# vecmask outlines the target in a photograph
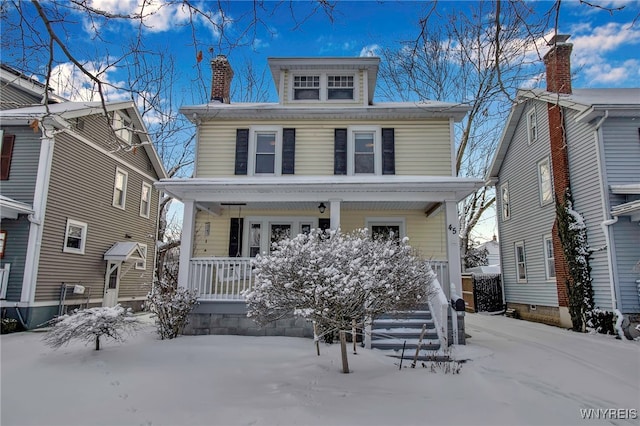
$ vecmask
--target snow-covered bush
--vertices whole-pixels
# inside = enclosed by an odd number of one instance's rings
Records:
[[[66,344],[73,339],[84,340],[88,344],[95,342],[95,350],[100,350],[100,338],[103,336],[111,338],[116,341],[124,341],[124,334],[133,334],[137,329],[140,323],[133,315],[130,308],[126,309],[119,305],[113,307],[97,307],[80,310],[76,310],[71,314],[63,315],[50,320],[52,327],[45,335],[43,339],[46,345],[56,349]]]
[[[408,239],[372,239],[365,228],[349,234],[332,231],[327,234],[317,230],[275,243],[271,255],[257,256],[253,263],[254,271],[254,288],[246,293],[249,316],[259,324],[264,325],[280,318],[295,315],[316,321],[322,329],[351,330],[353,320],[360,324],[367,318],[371,319],[395,310],[410,309],[421,303],[427,303],[435,276],[427,261],[421,258],[408,244]]]
[[[198,302],[198,292],[195,290],[190,290],[163,282],[158,281],[153,285],[152,290],[148,293],[145,305],[146,308],[155,315],[155,322],[158,334],[161,339],[172,339],[178,337],[188,322],[188,316]]]

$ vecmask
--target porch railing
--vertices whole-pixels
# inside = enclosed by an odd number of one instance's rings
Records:
[[[197,289],[201,300],[232,300],[243,301],[244,299],[242,292],[251,288],[253,283],[253,279],[250,258],[222,257],[216,257],[214,258],[192,258],[190,262],[190,274],[189,288],[193,289]]]
[[[0,299],[5,299],[6,297],[6,293],[7,289],[10,270],[10,264],[5,264],[3,268],[0,269]]]
[[[450,306],[438,278],[434,283],[435,292],[430,297],[428,303],[431,314],[440,342],[440,346],[444,351],[448,346],[448,315]]]
[[[251,258],[223,257],[201,257],[190,259],[190,273],[189,288],[197,290],[202,300],[231,300],[244,301],[242,292],[249,289],[253,286],[253,278],[251,264]],[[431,260],[430,264],[437,276],[439,283],[449,282],[447,261]]]

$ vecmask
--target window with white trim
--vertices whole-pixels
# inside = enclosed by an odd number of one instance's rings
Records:
[[[545,206],[553,201],[553,193],[552,184],[551,169],[549,157],[546,158],[538,162],[538,172],[539,194],[540,202],[541,206]]]
[[[114,111],[112,117],[111,125],[116,135],[121,139],[128,144],[131,144],[132,140],[132,120],[123,113],[118,111]]]
[[[348,160],[347,171],[348,175],[364,174],[377,175],[382,175],[381,131],[380,128],[362,127],[351,127],[348,132],[348,138],[347,142],[348,146]]]
[[[291,90],[288,98],[293,101],[332,101],[334,102],[355,101],[358,95],[357,91],[358,73],[345,71],[340,73],[325,71],[311,74],[302,74],[294,73],[291,77]]]
[[[293,100],[320,100],[320,75],[297,75],[293,77]]]
[[[317,227],[317,219],[306,217],[249,217],[245,219],[250,226],[245,227],[243,238],[242,251],[244,256],[254,257],[260,253],[270,253],[273,243],[277,242],[284,238],[289,238],[294,237],[299,234],[308,234],[312,228]]]
[[[116,173],[114,186],[113,203],[112,205],[121,209],[125,209],[128,175],[128,173],[120,168],[116,168]]]
[[[536,112],[535,107],[528,111],[527,116],[527,131],[528,143],[531,144],[537,140],[538,136],[537,116]]]
[[[510,198],[509,191],[508,182],[507,182],[500,186],[500,197],[501,203],[502,217],[503,221],[510,219]]]
[[[260,127],[252,128],[250,132],[249,149],[249,170],[252,175],[281,175],[282,163],[282,128],[271,126],[266,127]]]
[[[87,223],[77,221],[71,219],[67,219],[63,248],[63,252],[79,254],[84,254],[87,236],[88,227]]]
[[[140,250],[143,256],[143,259],[136,262],[135,265],[135,269],[138,270],[146,270],[146,266],[147,254],[148,253],[147,248],[148,248],[146,244],[140,243],[139,244]]]
[[[405,223],[404,219],[400,218],[385,218],[381,217],[379,218],[366,218],[365,223],[373,239],[386,238],[392,238],[396,240],[400,240],[406,236]]]
[[[327,75],[327,100],[354,100],[354,75]]]
[[[555,260],[553,248],[553,242],[552,235],[548,234],[543,237],[544,252],[545,260],[545,264],[546,280],[550,281],[555,280],[556,276],[555,269]]]
[[[140,213],[141,217],[149,218],[150,214],[151,198],[151,190],[152,188],[150,184],[143,182],[141,190]]]
[[[516,276],[517,282],[522,283],[527,283],[526,266],[526,258],[524,241],[520,241],[515,243],[515,256],[516,272]]]

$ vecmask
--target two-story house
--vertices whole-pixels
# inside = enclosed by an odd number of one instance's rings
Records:
[[[583,218],[586,226],[588,243],[592,251],[590,262],[595,305],[601,309],[611,311],[618,310],[631,322],[636,322],[640,309],[640,106],[640,89],[572,89],[570,59],[572,47],[565,36],[557,36],[550,44],[551,48],[544,58],[546,66],[547,90],[520,90],[507,122],[495,158],[486,178],[496,186],[503,280],[507,306],[516,310],[522,318],[571,327],[565,281],[567,271],[556,227],[556,198],[563,201],[566,188],[571,190],[575,209]]]
[[[27,329],[35,328],[72,307],[111,306],[119,303],[139,311],[153,281],[159,199],[159,193],[152,185],[166,174],[133,102],[109,102],[104,106],[99,102],[70,102],[49,93],[47,105],[43,104],[45,85],[4,65],[1,69],[1,90],[0,131],[2,135],[0,196],[1,236],[0,268],[2,272],[1,302],[3,314],[20,320]]]
[[[251,285],[250,259],[260,253],[269,253],[271,243],[284,236],[293,236],[313,228],[339,229],[343,232],[365,227],[374,233],[392,232],[405,238],[438,268],[446,295],[451,281],[460,295],[460,262],[457,203],[482,185],[481,180],[455,177],[454,126],[467,112],[467,106],[435,101],[415,103],[378,103],[373,101],[380,58],[372,57],[317,57],[269,58],[268,63],[280,101],[272,103],[231,103],[229,99],[232,70],[227,58],[220,56],[212,60],[212,99],[208,104],[183,107],[180,111],[197,125],[196,163],[193,178],[161,180],[156,186],[184,202],[184,213],[179,275],[179,286],[198,289],[201,301],[185,333],[276,334],[297,335],[303,326],[294,322],[259,331],[248,317],[241,291]]]

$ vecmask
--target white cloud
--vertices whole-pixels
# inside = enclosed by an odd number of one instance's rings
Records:
[[[234,20],[228,16],[223,15],[221,11],[210,12],[208,4],[203,3],[198,6],[202,12],[208,15],[190,13],[188,6],[182,3],[169,2],[162,0],[141,1],[137,0],[89,0],[88,4],[91,8],[113,14],[136,16],[141,16],[146,31],[153,32],[162,32],[169,31],[189,23],[192,18],[194,23],[208,27],[216,39],[220,36],[220,26],[230,26]],[[96,23],[85,20],[84,26],[88,29]],[[132,19],[129,24],[134,25],[139,24],[139,20]]]
[[[373,44],[365,46],[361,49],[359,56],[362,57],[367,57],[380,56],[378,52],[382,49],[381,48],[378,44]]]
[[[608,63],[600,63],[589,66],[584,69],[584,73],[587,80],[594,81],[598,83],[604,83],[612,85],[634,79],[638,77],[638,71],[640,68],[640,60],[631,59],[626,61],[621,66],[614,66]]]
[[[56,94],[72,101],[99,101],[99,96],[97,84],[88,76],[79,70],[76,66],[71,63],[63,63],[53,68],[50,81],[50,85]],[[103,93],[108,101],[121,101],[130,99],[127,95],[127,93],[116,90],[111,86],[124,87],[125,83],[121,81],[111,80],[110,78],[116,70],[115,68],[103,69],[102,65],[96,62],[90,62],[83,65],[91,74],[107,84],[102,85]]]

